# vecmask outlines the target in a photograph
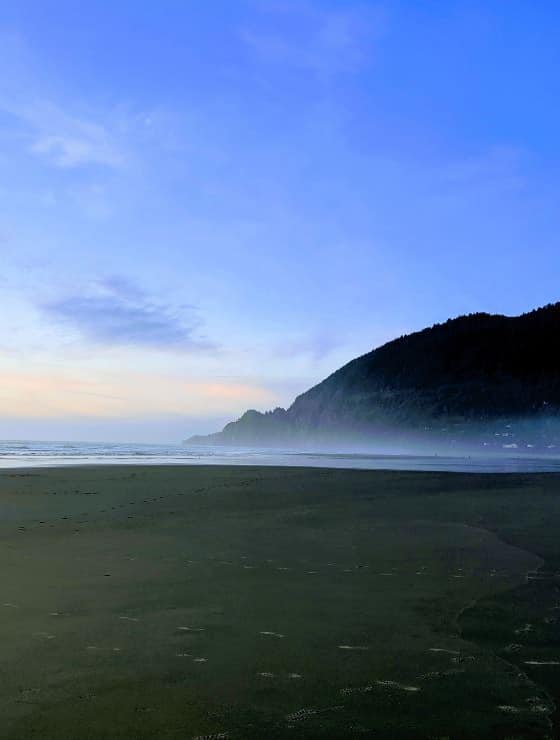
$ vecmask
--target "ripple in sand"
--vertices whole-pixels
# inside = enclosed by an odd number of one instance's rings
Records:
[[[460,655],[460,652],[455,650],[440,648],[432,647],[434,648],[429,648],[429,652],[440,653],[444,653],[454,655]]]

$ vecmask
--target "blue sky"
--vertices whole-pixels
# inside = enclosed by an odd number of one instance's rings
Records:
[[[480,310],[515,314],[558,299],[560,212],[560,113],[559,4],[552,2],[362,2],[253,0],[72,2],[65,0],[3,0],[0,13],[0,235],[3,329],[0,337],[0,437],[167,440],[216,429],[248,407],[268,408],[283,404],[351,358],[395,336],[462,313]]]

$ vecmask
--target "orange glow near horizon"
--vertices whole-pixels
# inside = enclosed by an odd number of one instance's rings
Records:
[[[180,414],[197,417],[201,417],[225,413],[236,414],[253,405],[265,408],[275,405],[277,399],[274,393],[260,386],[234,382],[210,382],[203,380],[189,380],[157,374],[113,375],[104,379],[90,379],[70,376],[65,374],[31,372],[23,373],[0,373],[0,414],[10,417],[31,418],[53,418],[73,416],[99,418],[131,417],[151,415]]]

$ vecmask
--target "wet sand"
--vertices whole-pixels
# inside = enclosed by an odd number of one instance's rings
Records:
[[[555,697],[560,696],[558,656],[560,477],[555,475],[480,475],[290,468],[113,466],[1,471],[0,480],[2,670],[0,676],[1,736],[6,738],[389,737],[544,737],[549,735]]]

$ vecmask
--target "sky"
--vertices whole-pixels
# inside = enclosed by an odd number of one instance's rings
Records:
[[[560,7],[556,1],[482,1],[190,0],[2,0],[0,22],[0,438],[168,442],[216,430],[248,408],[267,409],[282,406],[347,361],[395,337],[460,314],[478,311],[516,314],[559,299],[560,262],[560,50]]]

